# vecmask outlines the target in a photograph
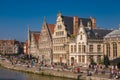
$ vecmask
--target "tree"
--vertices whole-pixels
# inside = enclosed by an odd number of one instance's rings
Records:
[[[110,62],[108,56],[108,55],[104,55],[104,64],[107,69],[108,67],[109,64],[110,66]]]

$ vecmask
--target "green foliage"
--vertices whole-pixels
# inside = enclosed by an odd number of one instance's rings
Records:
[[[71,34],[73,35],[69,36],[73,39],[75,38],[75,35]]]
[[[92,57],[91,56],[90,61],[91,65],[96,65],[96,62],[94,61]]]

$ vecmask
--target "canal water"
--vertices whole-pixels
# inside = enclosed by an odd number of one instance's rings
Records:
[[[16,71],[5,69],[0,67],[0,80],[72,80],[74,79],[69,79],[57,77],[45,76],[34,74],[28,73],[24,73]]]

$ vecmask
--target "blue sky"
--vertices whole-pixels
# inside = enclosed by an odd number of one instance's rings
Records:
[[[57,15],[58,12],[61,11],[63,15],[68,16],[77,16],[86,18],[91,16],[97,19],[97,26],[99,27],[111,29],[112,28],[118,28],[118,24],[120,23],[120,0],[0,0],[0,39],[15,39],[21,41],[25,41],[27,38],[27,31],[28,25],[30,25],[30,29],[33,30],[40,31],[43,21],[45,15],[47,23],[51,23],[55,24]]]

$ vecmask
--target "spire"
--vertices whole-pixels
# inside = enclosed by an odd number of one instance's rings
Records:
[[[80,27],[83,27],[82,19],[80,19]]]
[[[30,46],[30,25],[28,25],[28,54],[30,54],[30,50],[29,52],[30,48],[29,50]]]
[[[30,25],[28,25],[28,33],[30,30]]]
[[[43,27],[46,23],[46,16],[44,16],[43,25]]]
[[[60,10],[57,15],[57,16],[61,16],[62,14]]]
[[[44,22],[46,22],[46,16],[44,16]]]

